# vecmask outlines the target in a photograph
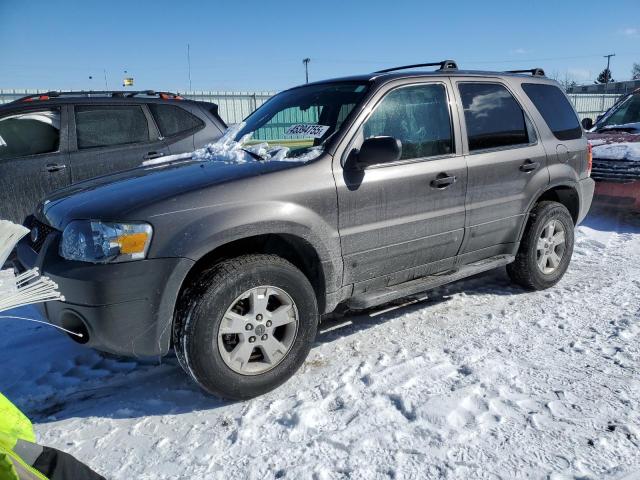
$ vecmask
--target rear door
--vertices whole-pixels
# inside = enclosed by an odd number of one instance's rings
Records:
[[[185,103],[180,106],[164,102],[162,103],[149,103],[148,106],[151,113],[162,138],[167,145],[171,154],[176,154],[190,152],[204,145],[204,143],[196,145],[195,140],[196,134],[205,128],[205,122],[193,114],[187,109]],[[208,141],[214,141],[213,137]]]
[[[0,116],[0,218],[20,223],[34,210],[38,202],[54,190],[68,185],[71,180],[68,164],[68,149],[67,112],[64,106],[60,107],[22,109],[4,114]]]
[[[144,161],[166,155],[169,151],[158,132],[149,112],[144,104],[78,104],[73,107],[71,118],[71,144],[70,161],[72,169],[72,181],[76,182],[86,179],[141,166]]]
[[[469,262],[513,251],[531,199],[549,182],[546,154],[530,116],[507,85],[499,80],[483,81],[455,77],[454,81],[461,111],[463,134],[468,170],[467,212],[465,241],[461,249],[461,262]]]
[[[388,87],[371,101],[373,105],[363,110],[361,123],[343,156],[344,165],[336,164],[334,168],[338,192],[339,224],[345,267],[345,284],[354,283],[357,292],[406,281],[434,272],[443,271],[452,267],[463,237],[465,214],[465,197],[467,181],[466,166],[454,128],[458,121],[456,113],[450,109],[449,82],[444,80],[425,83],[410,83]],[[402,142],[402,156],[399,161],[370,166],[363,170],[349,168],[349,155],[355,155],[365,138],[374,136],[392,136]]]

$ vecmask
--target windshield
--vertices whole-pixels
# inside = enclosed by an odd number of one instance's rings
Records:
[[[637,130],[640,130],[640,94],[630,95],[630,96],[624,100],[607,115],[597,124],[597,131],[604,129],[612,129],[618,126],[627,126],[632,127]]]
[[[354,108],[363,99],[369,84],[360,82],[341,82],[310,85],[292,89],[279,94],[269,100],[246,119],[233,139],[254,151],[257,145],[261,145],[260,154],[278,152],[278,157],[293,159],[320,153],[328,138],[340,130],[342,125]]]

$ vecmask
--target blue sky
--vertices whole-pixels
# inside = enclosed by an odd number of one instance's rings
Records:
[[[187,47],[190,43],[192,84],[194,90],[278,90],[304,82],[303,57],[310,57],[310,80],[371,71],[382,67],[452,58],[463,68],[496,69],[541,66],[551,75],[590,83],[606,64],[603,55],[613,52],[612,67],[614,79],[629,79],[633,62],[640,62],[640,1],[494,1],[338,1],[330,0],[203,2],[149,0],[112,1],[0,0],[0,88],[104,88],[104,70],[109,88],[120,88],[123,76],[134,76],[136,87],[183,91],[188,89]]]

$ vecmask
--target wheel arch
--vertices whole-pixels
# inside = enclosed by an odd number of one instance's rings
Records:
[[[199,258],[188,272],[182,283],[179,293],[179,299],[184,290],[196,280],[202,273],[221,261],[247,254],[273,254],[285,259],[301,270],[313,287],[317,299],[320,312],[324,311],[326,304],[327,276],[332,274],[327,271],[328,263],[323,261],[320,254],[310,241],[300,236],[290,233],[262,233],[235,239],[217,246]]]
[[[578,222],[580,211],[580,199],[577,186],[569,183],[561,183],[563,184],[550,185],[536,196],[534,198],[528,207],[525,221],[522,224],[518,239],[519,243],[521,241],[527,226],[529,224],[530,214],[537,204],[543,201],[555,201],[565,206],[568,210],[573,220],[574,226]]]

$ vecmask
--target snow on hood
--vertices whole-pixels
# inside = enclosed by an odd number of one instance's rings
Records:
[[[192,152],[161,157],[143,162],[142,166],[151,166],[175,161],[188,159],[200,161],[217,161],[227,163],[245,163],[249,161],[278,161],[307,162],[319,157],[323,150],[321,146],[311,147],[308,152],[298,156],[289,157],[290,148],[282,146],[270,147],[267,142],[256,144],[246,145],[252,136],[253,132],[246,134],[236,142],[235,138],[245,125],[245,121],[227,129],[223,136],[216,141]],[[261,156],[261,160],[257,160],[253,155]]]
[[[591,141],[593,148],[593,158],[612,160],[617,160],[640,161],[640,142],[634,142],[605,143],[605,140],[599,139]]]

